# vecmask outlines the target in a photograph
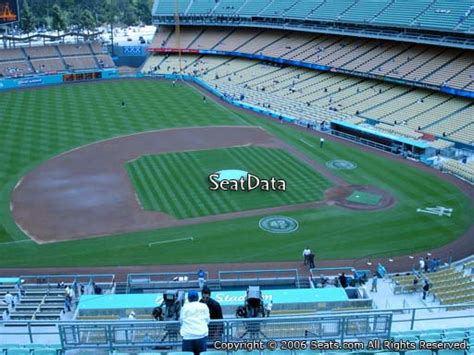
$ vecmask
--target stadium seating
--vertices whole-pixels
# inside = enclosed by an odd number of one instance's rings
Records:
[[[222,0],[215,2],[208,0],[179,0],[179,13],[190,16],[208,14],[212,16],[217,15],[237,16],[245,18],[249,17],[302,19],[342,23],[356,23],[370,25],[401,27],[442,31],[469,31],[474,25],[474,20],[470,12],[470,3],[445,0],[419,0],[415,2],[408,0],[383,0],[379,1],[371,0],[334,0],[330,1],[318,0],[311,1],[299,0],[269,0],[255,1],[233,0]],[[154,16],[173,16],[176,10],[174,0],[161,0],[153,10]]]
[[[456,88],[467,89],[474,85],[473,70],[474,54],[456,49],[429,46],[420,44],[406,44],[389,41],[382,41],[350,37],[345,38],[333,35],[321,35],[309,33],[293,33],[289,31],[239,28],[233,32],[227,28],[208,28],[203,32],[203,28],[183,27],[181,31],[182,40],[181,47],[192,49],[212,49],[224,51],[235,51],[253,54],[261,54],[271,57],[306,62],[334,67],[352,71],[369,72],[378,75],[389,76],[394,78],[440,86],[449,85]],[[171,28],[163,27],[153,41],[152,48],[177,48],[177,43],[174,34],[170,36]]]
[[[443,161],[442,168],[447,171],[459,176],[467,180],[467,181],[474,182],[474,163],[465,164],[456,160],[452,159],[447,159]],[[470,282],[472,283],[467,283],[471,291],[468,295],[473,296],[474,292],[474,282]],[[461,294],[458,296],[463,296],[466,294]],[[474,301],[474,296],[470,298]],[[473,130],[474,133],[474,127]]]
[[[470,100],[451,96],[422,89],[412,89],[408,87],[367,79],[294,67],[283,67],[263,64],[252,60],[210,56],[182,55],[183,72],[192,75],[199,76],[210,84],[232,97],[238,98],[243,94],[246,102],[259,106],[265,104],[277,112],[301,119],[319,122],[336,116],[340,119],[353,119],[352,115],[377,120],[382,123],[369,128],[414,139],[422,139],[423,131],[469,144],[472,137],[470,119],[473,113]],[[144,67],[145,73],[159,64],[161,69],[154,73],[166,74],[179,71],[178,57],[172,55],[168,57],[160,56],[152,57]]]
[[[69,44],[64,44],[55,46],[27,47],[23,49],[9,50],[1,50],[0,69],[0,75],[7,77],[12,77],[36,74],[44,74],[78,70],[108,68],[116,67],[108,54],[104,54],[98,42],[73,45]],[[3,55],[4,51],[6,54],[5,58]]]

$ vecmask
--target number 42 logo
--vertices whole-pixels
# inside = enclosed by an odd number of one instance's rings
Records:
[[[451,216],[453,212],[453,208],[448,208],[440,206],[436,206],[438,207],[429,207],[422,209],[423,208],[418,208],[416,211],[419,213],[423,213],[432,214],[440,216],[446,216],[451,217]]]

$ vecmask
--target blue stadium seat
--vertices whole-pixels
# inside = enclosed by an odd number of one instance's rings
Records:
[[[432,342],[437,341],[441,341],[442,339],[441,334],[439,333],[422,333],[424,334],[420,334],[419,337],[422,340],[430,341]]]
[[[30,350],[26,348],[8,348],[6,354],[9,355],[30,355]]]
[[[25,347],[31,349],[42,349],[48,347],[47,345],[43,344],[26,344]]]
[[[410,350],[405,352],[406,355],[432,355],[432,351],[428,350]]]
[[[440,350],[436,353],[439,355],[462,355],[464,354],[464,350]]]
[[[35,349],[33,352],[34,355],[55,355],[57,354],[57,350],[52,348],[45,348],[41,349]]]

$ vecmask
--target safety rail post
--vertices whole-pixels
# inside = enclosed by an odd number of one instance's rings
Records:
[[[341,339],[341,345],[344,341],[344,334],[346,330],[346,319],[347,319],[344,315],[341,320],[340,318],[339,322],[341,329],[340,327]]]
[[[33,335],[31,329],[31,322],[28,321],[27,324],[28,334],[30,342],[30,344],[33,344]]]
[[[417,308],[413,308],[412,311],[412,315],[411,319],[410,330],[413,330],[414,326],[415,319],[416,309]]]
[[[106,334],[107,340],[109,344],[109,352],[112,353],[113,351],[113,340],[114,338],[112,332],[112,324],[108,324],[107,326],[106,324],[106,330],[107,328]]]

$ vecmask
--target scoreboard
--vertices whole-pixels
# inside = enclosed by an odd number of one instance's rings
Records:
[[[0,25],[8,24],[11,23],[19,21],[19,10],[18,1],[20,0],[0,0]]]

